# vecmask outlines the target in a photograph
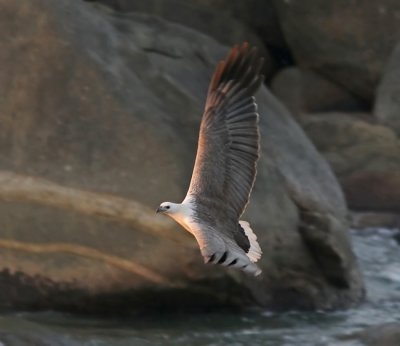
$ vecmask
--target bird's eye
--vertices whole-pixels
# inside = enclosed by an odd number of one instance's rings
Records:
[[[166,206],[166,209],[170,209],[170,206]]]

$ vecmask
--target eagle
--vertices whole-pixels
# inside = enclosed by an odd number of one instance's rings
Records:
[[[255,263],[261,258],[262,252],[256,237],[249,223],[240,219],[247,205],[255,181],[257,164],[260,154],[260,140],[257,108],[255,94],[263,82],[264,76],[262,75],[263,59],[259,57],[256,48],[246,43],[232,47],[225,60],[219,62],[212,76],[207,95],[204,112],[201,120],[196,158],[189,188],[182,203],[162,202],[156,211],[172,218],[195,237],[205,262],[236,268],[256,276],[262,271]]]

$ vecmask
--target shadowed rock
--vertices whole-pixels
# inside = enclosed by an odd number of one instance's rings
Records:
[[[363,345],[368,346],[396,346],[400,345],[400,324],[395,322],[391,323],[383,324],[381,325],[371,326],[360,332],[354,333],[348,336],[341,337],[342,340],[359,340]]]
[[[400,9],[400,3],[395,0],[388,0],[376,2],[337,0],[318,1],[312,0],[293,1],[289,0],[274,0],[284,35],[296,62],[301,67],[311,69],[318,72],[369,102],[371,102],[387,60],[400,37],[400,23],[398,19],[398,13]]]
[[[309,113],[318,112],[341,111],[351,111],[365,109],[365,104],[351,94],[345,89],[316,73],[310,70],[293,67],[289,67],[279,72],[273,79],[271,85],[271,90],[277,98],[286,105],[294,116],[299,117]]]
[[[400,213],[400,141],[394,132],[389,128],[372,122],[370,117],[366,114],[354,114],[334,112],[308,115],[302,118],[302,124],[305,131],[328,160],[339,178],[345,192],[350,208],[363,211],[378,211]]]
[[[380,83],[377,89],[374,108],[374,116],[379,122],[393,129],[397,134],[400,137],[400,83],[400,65],[399,61],[400,57],[400,44],[397,44],[386,66]]]
[[[277,49],[281,52],[287,49],[280,26],[276,10],[272,0],[193,0],[189,2],[184,0],[138,0],[134,1],[126,0],[87,0],[109,6],[122,13],[136,12],[156,15],[164,19],[192,28],[209,36],[226,45],[232,45],[246,40],[257,46],[265,57],[269,57],[269,50]],[[268,78],[275,64],[268,58],[265,63]]]

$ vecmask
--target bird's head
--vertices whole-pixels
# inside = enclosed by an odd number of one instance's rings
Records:
[[[172,214],[178,211],[178,205],[174,203],[170,202],[162,202],[158,208],[157,207],[156,213],[168,214]]]

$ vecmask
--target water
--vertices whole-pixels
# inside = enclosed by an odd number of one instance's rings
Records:
[[[50,346],[90,346],[205,345],[215,346],[226,345],[238,346],[243,345],[286,346],[359,346],[358,341],[344,341],[337,337],[363,329],[367,326],[396,321],[400,321],[400,246],[393,238],[395,231],[370,229],[352,232],[353,244],[363,270],[368,290],[368,299],[363,305],[351,310],[331,313],[317,312],[312,313],[294,312],[277,314],[266,311],[255,310],[240,314],[236,313],[181,314],[177,315],[143,316],[123,320],[109,319],[90,319],[51,312],[30,314],[26,313],[4,315],[0,316],[0,346],[23,346],[27,345]]]

